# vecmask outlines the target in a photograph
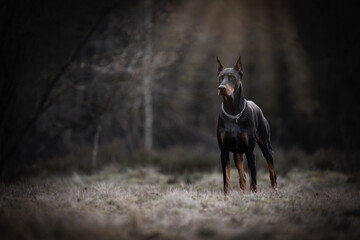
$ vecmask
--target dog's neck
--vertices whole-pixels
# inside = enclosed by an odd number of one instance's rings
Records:
[[[237,89],[236,89],[232,95],[233,96],[223,96],[223,103],[224,109],[228,114],[235,115],[241,112],[243,108],[245,103],[245,99],[242,88],[242,87],[241,83]]]

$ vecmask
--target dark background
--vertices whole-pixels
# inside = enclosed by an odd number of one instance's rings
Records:
[[[359,63],[359,38],[357,22],[358,8],[343,1],[186,1],[159,0],[155,1],[12,1],[0,2],[0,103],[1,107],[0,128],[0,167],[2,180],[16,180],[29,174],[77,171],[91,172],[108,164],[116,164],[121,167],[140,165],[153,165],[167,172],[209,170],[220,166],[215,133],[217,115],[221,101],[217,94],[216,66],[215,55],[219,56],[224,66],[233,66],[241,54],[245,70],[243,82],[247,99],[254,100],[262,109],[270,123],[278,173],[296,166],[335,170],[353,173],[359,172],[358,149],[359,123],[358,119],[359,81],[357,72]],[[146,122],[152,116],[153,121],[150,125],[152,144],[145,143]]]

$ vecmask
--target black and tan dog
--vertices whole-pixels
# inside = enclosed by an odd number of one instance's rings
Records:
[[[221,160],[223,172],[224,189],[224,193],[227,194],[230,188],[230,169],[229,152],[233,153],[234,159],[239,175],[240,189],[246,190],[246,177],[243,164],[245,154],[249,170],[250,186],[251,191],[257,192],[256,169],[256,162],[254,152],[255,145],[258,144],[267,162],[269,170],[271,184],[274,189],[277,189],[277,178],[275,173],[272,152],[272,147],[270,143],[270,127],[261,110],[254,102],[245,99],[242,86],[243,68],[240,57],[233,68],[223,68],[217,56],[216,58],[218,65],[218,82],[219,80],[218,95],[223,97],[223,101],[218,119],[217,132],[218,143],[221,151]]]

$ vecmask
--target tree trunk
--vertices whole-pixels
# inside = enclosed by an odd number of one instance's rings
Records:
[[[95,169],[97,165],[97,159],[99,143],[99,140],[102,129],[102,124],[100,120],[99,123],[97,125],[96,134],[95,132],[94,139],[92,155],[92,169]]]
[[[146,42],[144,54],[144,71],[143,84],[144,92],[143,90],[144,98],[144,113],[145,117],[144,128],[144,145],[146,150],[151,151],[153,146],[153,133],[152,135],[153,127],[153,117],[152,94],[152,70],[151,66],[152,52],[152,41],[151,37],[152,21],[152,6],[151,0],[145,1],[144,6],[145,15],[144,18],[145,29],[146,35],[145,40]]]

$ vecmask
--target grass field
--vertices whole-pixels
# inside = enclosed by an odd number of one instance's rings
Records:
[[[258,193],[240,192],[236,169],[231,170],[232,192],[225,198],[222,191],[222,177],[219,172],[209,173],[192,173],[173,176],[161,174],[152,168],[132,169],[119,171],[119,167],[109,167],[96,174],[90,175],[73,174],[66,177],[34,178],[12,185],[1,185],[0,212],[0,239],[159,239],[360,239],[360,190],[357,178],[334,172],[307,171],[293,170],[278,178],[279,191],[275,192],[271,189],[267,173],[258,172]]]

